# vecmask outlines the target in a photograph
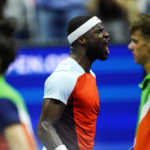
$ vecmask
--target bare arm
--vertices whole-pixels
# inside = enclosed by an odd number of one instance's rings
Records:
[[[15,125],[11,125],[7,127],[6,128],[4,131],[4,136],[6,140],[8,143],[10,149],[13,150],[29,150],[30,148],[26,137],[22,127],[20,124],[13,124]]]
[[[65,106],[66,105],[61,102],[57,100],[49,99],[44,99],[43,101],[42,110],[39,123],[38,124],[37,130],[37,134],[39,138],[43,144],[47,149],[54,149],[63,143],[61,141],[55,130],[54,126],[59,120],[63,112]]]

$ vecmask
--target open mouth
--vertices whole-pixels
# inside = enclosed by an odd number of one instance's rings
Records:
[[[108,55],[110,52],[108,46],[108,41],[106,41],[105,45],[105,49]]]

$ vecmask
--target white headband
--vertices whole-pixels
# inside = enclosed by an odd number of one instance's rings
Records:
[[[101,20],[97,17],[95,16],[93,17],[79,27],[74,31],[68,35],[68,40],[71,45],[74,41],[75,41],[81,36],[85,34],[85,33],[91,29],[96,25],[99,23],[101,23]]]

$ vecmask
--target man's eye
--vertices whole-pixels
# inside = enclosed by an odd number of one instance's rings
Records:
[[[100,29],[96,31],[99,33],[103,32],[103,29]]]
[[[138,42],[138,40],[132,39],[133,42],[137,44]]]

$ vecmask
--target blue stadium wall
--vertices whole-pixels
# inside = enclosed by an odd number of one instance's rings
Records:
[[[94,150],[127,150],[133,144],[136,125],[137,116],[138,108],[140,101],[140,89],[138,85],[142,80],[144,73],[142,67],[136,64],[133,59],[131,53],[127,48],[127,45],[113,45],[109,47],[110,51],[109,58],[105,61],[100,61],[98,60],[92,65],[92,69],[95,73],[97,78],[97,82],[100,98],[100,113],[97,121],[97,125]],[[20,47],[18,51],[18,55],[15,61],[9,68],[6,77],[7,81],[11,84],[17,89],[18,89],[24,98],[30,114],[34,130],[36,135],[36,127],[40,116],[43,96],[44,88],[44,83],[46,79],[54,70],[59,63],[68,56],[69,52],[69,47]],[[37,138],[40,148],[42,145],[38,139]]]

